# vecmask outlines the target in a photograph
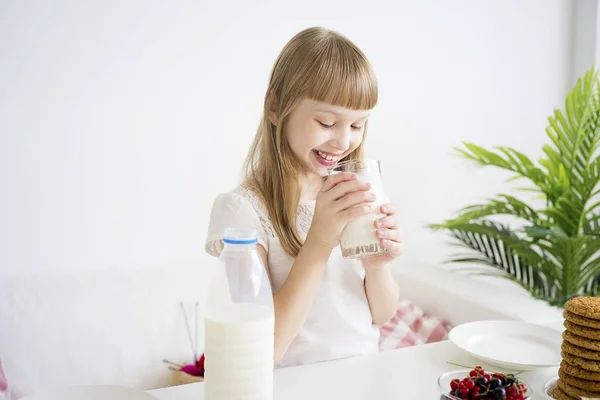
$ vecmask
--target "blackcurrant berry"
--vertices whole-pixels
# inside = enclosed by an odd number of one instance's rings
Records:
[[[515,374],[508,374],[505,376],[505,380],[510,384],[517,382],[517,378],[513,375]]]
[[[498,400],[504,400],[506,397],[506,392],[504,388],[500,387],[496,387],[493,391],[492,393],[495,399]]]
[[[501,379],[497,378],[492,378],[490,382],[490,388],[493,389],[501,386],[502,384],[502,383]]]
[[[478,386],[483,386],[487,385],[488,381],[487,380],[484,376],[481,376],[477,378],[475,382]]]

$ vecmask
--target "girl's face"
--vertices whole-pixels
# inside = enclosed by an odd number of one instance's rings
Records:
[[[303,164],[311,174],[318,176],[326,176],[328,168],[332,167],[341,159],[353,152],[362,142],[365,124],[370,114],[368,110],[353,110],[329,104],[308,99],[303,99],[299,104],[290,114],[284,130],[291,149],[295,155]]]

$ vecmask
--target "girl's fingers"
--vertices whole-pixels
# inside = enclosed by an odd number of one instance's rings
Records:
[[[352,180],[350,181],[346,181],[339,183],[334,187],[329,190],[328,195],[329,198],[334,201],[339,200],[343,198],[349,194],[355,192],[360,193],[364,193],[370,189],[370,183],[358,180]]]
[[[333,188],[340,183],[346,181],[352,181],[357,179],[357,175],[352,173],[346,172],[343,172],[328,176],[325,181],[321,190],[323,192],[327,192]]]
[[[396,242],[391,240],[385,239],[381,239],[381,243],[383,247],[387,250],[395,257],[399,256],[402,250],[402,242]]]
[[[335,203],[340,212],[354,206],[361,205],[367,205],[375,201],[375,195],[369,192],[363,191],[353,192],[347,194],[341,198]]]
[[[395,229],[380,229],[378,230],[377,231],[377,236],[381,239],[390,240],[396,242],[400,242],[401,240],[401,235],[399,231]]]
[[[338,214],[344,221],[350,221],[364,215],[367,215],[373,212],[373,208],[369,205],[361,205],[359,206],[351,207],[343,211]]]
[[[375,227],[379,229],[382,228],[392,228],[396,226],[396,220],[394,216],[387,216],[379,219],[375,221]]]
[[[382,214],[391,215],[395,213],[397,209],[395,204],[391,203],[386,203],[381,206],[380,211]]]

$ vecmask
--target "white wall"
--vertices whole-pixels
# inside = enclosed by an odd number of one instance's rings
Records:
[[[348,35],[368,54],[379,76],[381,99],[372,119],[368,145],[370,154],[382,160],[388,192],[398,204],[406,238],[404,265],[439,262],[449,253],[445,235],[429,233],[422,225],[446,218],[452,210],[504,189],[496,186],[506,175],[477,169],[451,156],[451,148],[466,139],[484,145],[511,145],[537,157],[543,140],[546,117],[562,100],[568,86],[572,4],[558,0],[530,0],[380,1],[333,1],[279,2],[260,0],[250,2],[148,1],[38,1],[0,2],[0,276],[47,273],[72,269],[198,266],[212,261],[201,249],[213,196],[235,186],[246,149],[253,137],[270,68],[282,46],[298,31],[311,25],[323,25]]]
[[[597,47],[600,43],[598,40],[598,24],[600,16],[597,0],[578,0],[572,2],[573,11],[572,30],[572,56],[571,75],[569,84],[575,84],[578,77],[583,76],[588,69],[595,63],[598,68],[597,60],[600,55],[597,51]]]
[[[595,15],[596,19],[595,28],[595,54],[594,61],[596,66],[600,68],[600,7],[598,4],[598,0],[596,0],[596,11]]]

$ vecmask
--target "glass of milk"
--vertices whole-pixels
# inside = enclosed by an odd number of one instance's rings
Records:
[[[342,172],[351,172],[357,175],[359,180],[365,181],[371,184],[370,190],[376,197],[373,207],[373,213],[359,217],[347,224],[341,235],[340,245],[342,252],[344,258],[363,258],[388,252],[380,243],[380,239],[376,234],[375,221],[384,216],[380,212],[380,208],[384,201],[385,195],[383,190],[383,186],[381,174],[380,161],[376,160],[347,160],[339,163],[329,170],[329,175]]]

